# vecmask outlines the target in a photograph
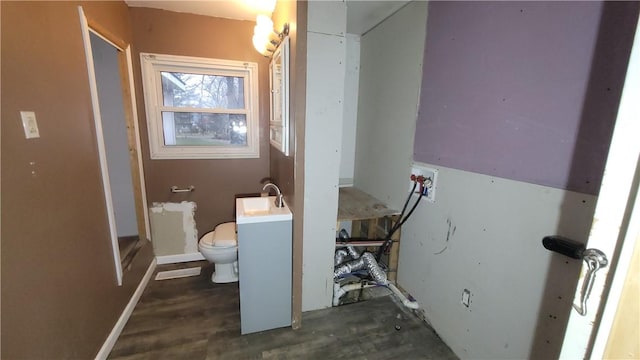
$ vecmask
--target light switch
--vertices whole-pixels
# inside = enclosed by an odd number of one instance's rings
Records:
[[[29,111],[21,111],[20,113],[25,134],[26,139],[34,138],[38,138],[40,137],[37,123],[36,118],[35,112]]]

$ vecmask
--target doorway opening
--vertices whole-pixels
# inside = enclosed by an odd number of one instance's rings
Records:
[[[84,15],[83,9],[79,7],[90,86],[100,165],[113,255],[118,285],[122,285],[123,272],[129,269],[134,257],[150,238],[143,172],[134,94],[130,45],[118,38]]]

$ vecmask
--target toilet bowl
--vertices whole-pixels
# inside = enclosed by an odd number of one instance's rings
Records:
[[[200,240],[198,244],[199,251],[207,260],[215,265],[215,270],[211,278],[214,283],[229,283],[238,281],[238,265],[236,227],[236,222],[229,222],[220,224],[212,231],[205,234]]]

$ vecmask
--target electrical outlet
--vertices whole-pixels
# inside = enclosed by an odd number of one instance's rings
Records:
[[[465,307],[469,308],[471,304],[471,294],[469,290],[468,289],[464,289],[462,294],[462,298],[461,302]]]
[[[435,196],[437,185],[437,180],[438,170],[434,168],[431,168],[414,163],[411,169],[411,175],[422,176],[426,179],[424,184],[426,189],[425,199],[422,199],[433,203],[435,200]],[[409,189],[410,191],[413,187],[414,182],[410,180],[409,185]],[[420,189],[419,183],[414,192],[419,193]]]

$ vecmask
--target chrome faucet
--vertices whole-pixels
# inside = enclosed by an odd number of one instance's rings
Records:
[[[265,184],[262,190],[264,191],[269,187],[273,188],[276,192],[275,206],[279,208],[280,208],[284,207],[283,198],[283,196],[279,188],[275,184],[271,183],[266,183],[268,184]]]

